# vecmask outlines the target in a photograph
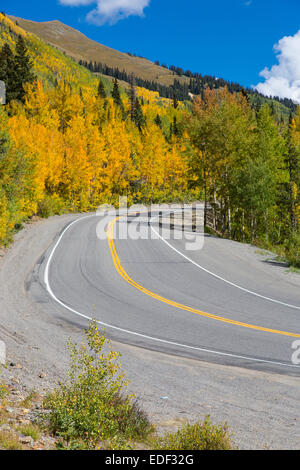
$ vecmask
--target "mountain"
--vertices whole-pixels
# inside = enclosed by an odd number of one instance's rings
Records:
[[[175,95],[181,101],[190,100],[193,95],[201,95],[206,87],[217,89],[227,86],[230,92],[246,92],[253,107],[257,108],[266,103],[271,106],[278,120],[284,119],[285,123],[289,119],[290,111],[295,112],[297,106],[290,100],[277,98],[271,99],[262,95],[255,90],[245,89],[240,84],[207,75],[185,71],[179,67],[173,66],[161,66],[146,59],[112,49],[88,38],[79,31],[56,20],[47,22],[37,22],[16,17],[8,17],[15,27],[30,33],[31,42],[40,39],[44,47],[51,47],[50,57],[53,57],[53,49],[56,55],[60,53],[60,61],[68,62],[68,68],[76,69],[77,77],[73,77],[70,70],[70,80],[82,84],[78,77],[84,75],[83,69],[91,72],[89,80],[95,79],[95,75],[100,73],[104,80],[107,88],[109,88],[112,77],[117,78],[125,88],[130,80],[131,75],[135,75],[136,85],[159,93],[161,97],[171,98]],[[50,67],[51,71],[48,77],[49,81],[56,79],[58,74],[55,68],[50,63],[45,53],[39,61],[41,68]],[[76,62],[85,67],[76,67]]]
[[[36,22],[12,16],[9,17],[16,22],[25,30],[36,35],[42,39],[47,43],[58,48],[78,61],[103,63],[112,68],[118,68],[121,70],[125,70],[127,74],[132,74],[144,80],[155,81],[163,85],[169,86],[173,84],[176,77],[174,73],[163,67],[155,65],[153,62],[144,58],[136,57],[118,51],[110,48],[90,39],[79,31],[56,20],[47,22]],[[180,80],[183,83],[188,81],[188,77],[184,77]]]
[[[0,13],[0,50],[6,42],[14,50],[15,48],[17,36],[22,35],[25,39],[34,68],[34,73],[44,84],[46,88],[54,85],[56,81],[62,78],[67,79],[74,89],[84,88],[97,90],[98,82],[97,77],[86,68],[80,65],[73,59],[58,49],[47,44],[37,36],[26,31],[15,23],[12,19],[5,15]],[[105,86],[108,92],[111,88],[111,80],[107,77],[102,77]]]

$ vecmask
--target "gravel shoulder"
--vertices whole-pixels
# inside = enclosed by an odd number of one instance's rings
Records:
[[[214,422],[227,421],[234,435],[234,439],[239,448],[256,449],[298,449],[300,440],[299,420],[300,379],[296,377],[271,374],[176,357],[114,342],[113,347],[122,353],[123,367],[131,383],[130,390],[135,392],[154,423],[162,430],[172,430],[186,420],[195,421],[209,414]],[[52,308],[50,312],[46,296],[34,302],[28,294],[29,286],[37,264],[42,262],[44,255],[63,228],[79,215],[73,214],[36,221],[27,225],[16,237],[10,248],[0,252],[0,339],[6,342],[8,361],[8,368],[2,371],[5,381],[17,384],[20,389],[34,389],[41,393],[54,386],[59,380],[64,378],[68,362],[66,344],[69,337],[74,341],[81,341],[86,323]]]

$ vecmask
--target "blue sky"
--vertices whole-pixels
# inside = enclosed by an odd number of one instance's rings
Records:
[[[37,21],[57,19],[80,30],[89,37],[106,45],[122,51],[130,51],[161,62],[174,65],[238,82],[246,86],[255,85],[266,80],[272,90],[274,75],[282,75],[285,71],[274,69],[265,72],[265,78],[260,77],[259,73],[266,67],[270,68],[278,62],[272,47],[285,36],[294,37],[300,28],[300,0],[215,0],[211,2],[207,0],[47,0],[33,0],[25,2],[21,0],[1,0],[1,7],[6,13]],[[291,46],[298,47],[298,43],[293,40],[293,44],[287,45],[287,56]],[[285,54],[280,45],[278,53]],[[300,80],[300,76],[296,76],[295,81]],[[282,93],[288,94],[289,90]]]

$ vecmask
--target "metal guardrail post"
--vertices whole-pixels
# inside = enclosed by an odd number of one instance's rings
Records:
[[[196,207],[193,207],[192,210],[192,231],[195,232],[196,232],[197,228],[197,218]]]
[[[160,211],[159,214],[159,227],[162,227],[162,211]]]
[[[173,212],[171,213],[170,214],[170,230],[174,230],[175,225],[174,220],[174,218],[175,216]]]

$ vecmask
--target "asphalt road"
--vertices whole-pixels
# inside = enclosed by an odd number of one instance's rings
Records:
[[[205,235],[203,248],[196,251],[187,251],[187,235],[180,240],[178,231],[173,232],[170,241],[153,235],[160,231],[155,216],[149,224],[144,216],[141,221],[133,217],[116,219],[112,216],[87,216],[76,220],[64,229],[39,264],[40,281],[48,291],[48,301],[71,321],[77,317],[95,318],[104,326],[112,339],[125,343],[171,354],[185,356],[204,361],[299,376],[300,368],[292,363],[292,343],[300,338],[300,285],[299,276],[289,276],[282,267],[257,253],[253,247]],[[121,232],[126,226],[134,233],[139,232],[141,236],[137,239],[121,239],[116,232]],[[97,234],[108,233],[108,238],[100,239]]]

